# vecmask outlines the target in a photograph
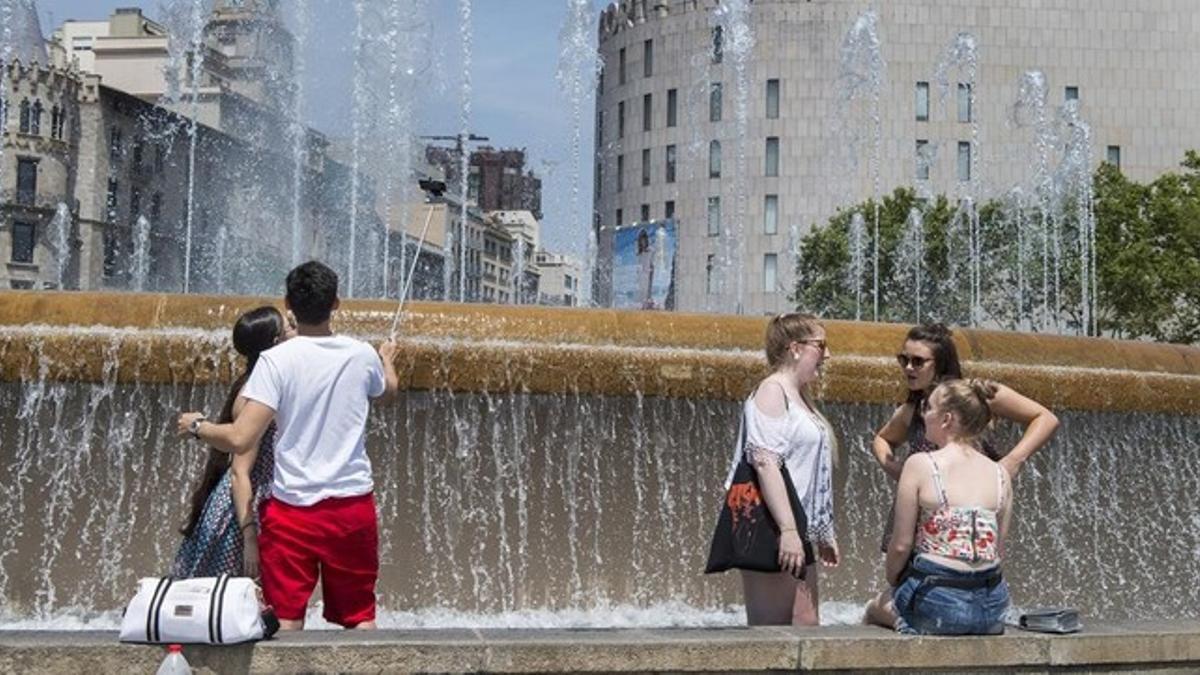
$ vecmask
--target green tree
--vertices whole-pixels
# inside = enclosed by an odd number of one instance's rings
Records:
[[[1092,176],[1090,196],[1082,189],[1053,198],[1035,195],[988,201],[977,206],[951,203],[943,195],[924,202],[910,189],[900,188],[876,202],[872,199],[839,211],[824,224],[815,227],[800,241],[793,301],[799,308],[832,318],[872,318],[873,240],[877,212],[879,237],[880,320],[909,323],[918,319],[969,325],[972,292],[978,294],[979,323],[1013,329],[1042,327],[1047,312],[1066,329],[1084,332],[1082,273],[1089,261],[1079,214],[1094,213],[1096,271],[1095,324],[1101,335],[1190,343],[1200,341],[1200,153],[1187,152],[1180,172],[1168,172],[1145,186],[1129,179],[1113,166],[1103,163]],[[852,269],[851,224],[855,213],[862,214],[865,226],[861,275],[856,278]],[[924,217],[920,228],[913,227],[910,214],[916,209]],[[977,266],[977,283],[973,285],[972,260]],[[1046,241],[1059,241],[1057,255]],[[972,256],[972,240],[979,248]]]

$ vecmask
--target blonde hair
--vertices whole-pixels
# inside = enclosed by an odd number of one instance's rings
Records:
[[[776,370],[785,362],[791,342],[803,341],[812,337],[821,326],[820,322],[814,315],[803,313],[784,313],[776,316],[769,322],[766,332],[765,348],[767,361],[772,370]]]
[[[791,342],[802,342],[813,337],[822,325],[820,321],[815,315],[798,312],[777,314],[767,325],[765,340],[765,349],[767,361],[772,371],[778,370],[787,360]],[[826,416],[815,406],[805,388],[801,388],[800,393],[804,401],[820,420],[828,430],[831,444],[832,462],[835,468],[840,464],[840,444],[833,427]]]
[[[992,381],[980,379],[960,380],[941,383],[934,391],[931,397],[938,407],[953,414],[958,421],[960,432],[965,439],[974,439],[986,430],[992,419],[990,403],[997,393],[997,385]]]

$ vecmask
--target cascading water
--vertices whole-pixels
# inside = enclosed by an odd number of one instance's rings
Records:
[[[727,57],[733,68],[734,84],[733,112],[734,120],[735,162],[732,185],[734,204],[732,221],[728,227],[722,227],[722,267],[734,277],[734,303],[737,313],[742,313],[745,306],[746,276],[745,224],[749,189],[747,159],[747,146],[750,86],[749,73],[755,42],[751,17],[752,6],[749,0],[727,0],[714,7],[711,24],[720,27],[723,38],[723,55]]]
[[[373,407],[368,434],[383,541],[380,584],[381,623],[385,626],[573,626],[742,624],[736,577],[703,577],[701,570],[736,429],[738,402],[643,395],[462,393],[409,390],[392,404]],[[191,379],[228,357],[227,330],[15,327],[0,328],[3,354],[23,344],[33,350],[18,380],[0,384],[0,403],[17,414],[0,419],[0,436],[13,440],[0,451],[0,519],[12,526],[0,529],[0,626],[113,626],[136,578],[165,571],[179,539],[175,533],[205,453],[199,445],[173,434],[173,417],[181,410],[215,410],[225,387]],[[1067,604],[1109,620],[1184,617],[1194,614],[1194,598],[1175,591],[1200,573],[1200,558],[1181,554],[1200,545],[1200,472],[1183,459],[1199,451],[1200,417],[1171,413],[1058,411],[1064,423],[1055,440],[1032,459],[1016,486],[1017,512],[1005,570],[1018,605]],[[853,622],[881,579],[878,544],[893,485],[878,468],[862,434],[890,416],[891,405],[825,402],[824,409],[847,450],[837,481],[837,508],[843,565],[821,573],[826,620]],[[99,341],[103,369],[96,383],[58,382],[49,377],[64,342]],[[1160,492],[1152,482],[1165,471],[1175,482],[1160,519],[1141,517],[1146,495]],[[491,350],[507,348],[504,342],[414,336],[404,344]],[[143,382],[138,370],[157,368],[169,353],[196,360],[172,365],[168,384]],[[1045,367],[1036,376],[1065,383],[1098,370]],[[994,431],[999,448],[1015,443],[1018,430],[1004,423]],[[1173,558],[1170,567],[1138,565],[1148,555]],[[622,347],[629,358],[675,349]],[[843,358],[889,366],[887,356]],[[746,352],[719,350],[705,353],[744,359]],[[589,344],[587,354],[618,347]]]
[[[582,298],[592,299],[591,283],[595,267],[595,231],[580,202],[581,198],[584,155],[582,148],[582,131],[585,123],[584,112],[589,94],[594,91],[596,78],[601,66],[595,47],[592,30],[594,18],[590,0],[567,0],[566,15],[559,33],[559,48],[556,78],[559,88],[567,102],[570,113],[570,152],[571,172],[569,206],[570,222],[578,222],[585,228],[575,234],[575,239],[586,241],[581,290],[576,294]]]
[[[877,12],[869,10],[857,17],[849,31],[844,35],[839,52],[839,68],[837,80],[837,106],[833,122],[839,157],[834,161],[841,166],[847,198],[853,193],[853,185],[858,179],[860,149],[864,142],[870,142],[868,169],[873,199],[875,206],[872,242],[872,300],[874,321],[879,319],[880,280],[879,275],[879,209],[881,189],[882,114],[880,108],[881,94],[886,82],[886,63],[883,57]],[[861,130],[864,126],[869,129],[870,137],[863,139]],[[856,306],[856,318],[861,318],[861,308]]]
[[[861,212],[855,212],[851,217],[849,236],[850,258],[849,282],[855,290],[855,320],[861,320],[863,287],[866,264],[867,237],[865,219]]]
[[[458,145],[460,166],[460,191],[461,219],[455,238],[458,249],[458,258],[456,265],[458,276],[458,298],[460,302],[476,298],[468,296],[466,289],[466,281],[469,241],[469,219],[468,206],[470,177],[470,153],[467,143],[470,137],[472,90],[471,82],[473,25],[472,20],[472,0],[459,0],[460,33],[462,53],[462,78],[460,96],[460,132]],[[447,252],[451,252],[454,248],[447,246]],[[450,287],[447,283],[447,294]]]
[[[922,320],[922,309],[921,304],[923,291],[925,247],[924,219],[920,209],[913,206],[908,213],[899,248],[899,266],[897,278],[906,294],[911,293],[912,309],[912,321],[919,324]]]
[[[67,277],[71,259],[71,241],[73,224],[70,209],[65,203],[59,202],[56,207],[54,216],[50,224],[50,230],[54,235],[54,242],[56,265],[57,289],[65,289],[67,284]],[[0,119],[3,119],[2,113]]]
[[[139,216],[135,222],[133,234],[133,289],[139,292],[147,291],[147,283],[150,267],[150,242],[151,224],[145,216]]]
[[[186,96],[188,111],[186,129],[188,138],[186,211],[184,215],[183,270],[182,290],[186,293],[191,289],[195,249],[193,244],[196,210],[196,170],[200,98],[206,51],[204,47],[204,30],[208,13],[206,0],[166,0],[163,6],[164,22],[168,29],[168,56],[164,71],[167,87],[163,103],[168,107],[182,107]],[[224,283],[223,276],[217,283]],[[185,81],[179,81],[182,74]]]
[[[292,185],[291,262],[293,266],[300,264],[307,256],[303,239],[304,229],[302,219],[304,205],[305,175],[308,162],[308,149],[309,133],[303,118],[306,66],[306,49],[308,45],[310,18],[309,0],[295,0],[294,5],[295,27],[293,31],[296,45],[294,61],[295,85],[295,93],[289,129],[292,143]]]
[[[1037,322],[1042,330],[1049,330],[1057,327],[1058,306],[1056,301],[1052,308],[1052,207],[1051,202],[1054,189],[1051,165],[1051,154],[1057,141],[1052,119],[1047,110],[1048,88],[1045,75],[1040,71],[1025,71],[1018,82],[1018,97],[1014,107],[1014,120],[1018,127],[1032,128],[1035,165],[1030,179],[1030,193],[1036,205],[1034,219],[1021,218],[1021,223],[1027,223],[1031,236],[1027,245],[1020,253],[1023,270],[1040,258],[1041,274],[1040,310]],[[1023,306],[1019,311],[1023,315],[1026,311]],[[1022,201],[1021,212],[1026,207]]]

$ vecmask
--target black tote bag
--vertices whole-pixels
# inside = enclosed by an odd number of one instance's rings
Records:
[[[745,420],[743,419],[739,442],[742,447],[742,457],[735,471],[732,482],[726,493],[713,536],[705,574],[722,572],[734,568],[765,572],[781,572],[778,560],[780,531],[763,498],[756,470],[745,458]],[[803,543],[806,566],[814,561],[812,548],[807,535],[807,519],[786,465],[781,465],[780,470],[796,524],[797,532]],[[798,578],[805,577],[803,567]]]

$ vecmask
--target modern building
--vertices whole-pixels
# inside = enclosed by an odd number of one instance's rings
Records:
[[[673,217],[678,224],[677,308],[690,311],[773,313],[788,308],[797,238],[843,206],[908,185],[925,194],[992,196],[1029,181],[1039,141],[1028,115],[1030,82],[1038,84],[1034,105],[1060,128],[1089,124],[1091,162],[1112,161],[1133,179],[1145,181],[1177,167],[1187,149],[1200,147],[1200,89],[1193,84],[1200,57],[1194,34],[1200,26],[1200,4],[1189,0],[1146,0],[1134,6],[1102,0],[1002,3],[989,1],[871,0],[624,0],[603,10],[598,25],[602,71],[596,96],[595,221],[600,246],[594,294],[602,305],[611,301],[612,247],[604,232],[617,225]],[[1056,139],[1045,151],[1060,156],[1064,149]]]
[[[469,163],[468,194],[470,199],[485,211],[510,210],[524,210],[532,212],[537,220],[541,220],[541,179],[531,170],[526,167],[526,154],[524,149],[496,149],[489,146],[484,146],[470,152]],[[461,153],[465,150],[459,145],[449,148],[430,145],[426,150],[426,162],[442,167],[448,180],[457,183],[461,172]]]
[[[580,281],[582,273],[582,265],[571,256],[539,250],[536,255],[536,261],[540,276],[540,291],[539,304],[561,306],[579,306],[581,299]]]

